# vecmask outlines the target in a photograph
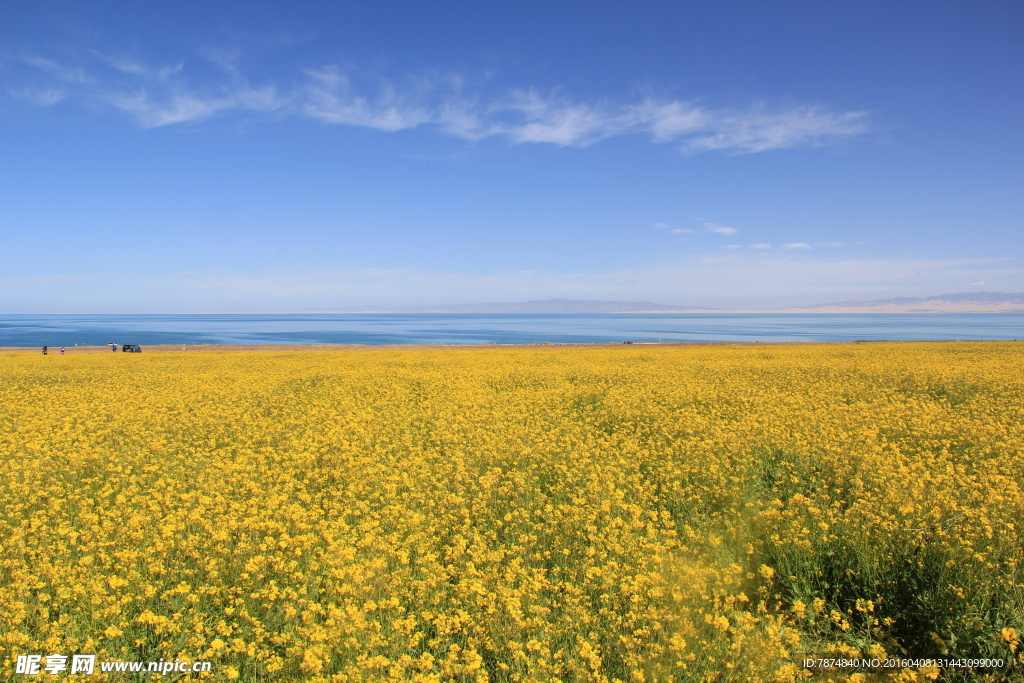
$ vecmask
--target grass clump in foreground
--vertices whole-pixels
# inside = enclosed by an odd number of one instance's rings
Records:
[[[0,455],[6,475],[0,484],[0,645],[9,675],[18,654],[97,654],[100,660],[213,660],[209,679],[256,681],[760,681],[821,680],[1020,680],[1024,601],[1022,557],[1024,367],[1013,343],[893,344],[749,347],[444,349],[141,355],[11,356],[0,359]],[[804,658],[995,658],[1002,667],[803,669]],[[81,680],[133,680],[130,674],[97,674]]]

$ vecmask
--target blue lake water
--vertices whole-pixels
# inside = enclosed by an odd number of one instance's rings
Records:
[[[686,314],[214,314],[190,315],[0,315],[0,346],[59,346],[121,344],[370,344],[586,343],[680,341],[747,341],[970,340],[1024,339],[1024,314],[724,314],[690,313]]]

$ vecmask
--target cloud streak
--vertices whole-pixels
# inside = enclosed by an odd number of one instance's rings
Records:
[[[235,66],[235,55],[206,54],[193,70],[180,63],[155,67],[139,61],[96,54],[84,65],[67,65],[38,56],[21,59],[23,85],[7,88],[10,95],[35,106],[52,106],[60,102],[83,101],[119,110],[145,128],[195,123],[226,115],[292,117],[390,132],[426,127],[469,142],[498,136],[514,144],[547,144],[581,148],[616,136],[644,135],[653,143],[674,145],[685,154],[715,151],[743,154],[787,148],[824,146],[864,134],[869,128],[865,112],[836,112],[820,106],[775,107],[757,103],[745,109],[712,108],[693,101],[648,97],[637,102],[578,101],[556,91],[545,93],[528,87],[497,91],[467,86],[460,76],[437,74],[395,81],[379,77],[355,77],[335,65],[326,65],[297,73],[287,86],[268,81],[256,84]],[[208,71],[202,79],[193,73]]]
[[[727,226],[714,223],[705,223],[704,225],[706,231],[728,236],[737,232],[737,229]]]

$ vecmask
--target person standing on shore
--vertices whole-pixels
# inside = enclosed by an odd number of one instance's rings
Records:
[[[60,351],[60,355],[65,355],[65,347],[63,346],[61,346]]]
[[[48,351],[48,348],[45,344],[42,348],[42,355],[47,355]]]

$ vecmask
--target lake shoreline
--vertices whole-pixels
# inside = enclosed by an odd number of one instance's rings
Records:
[[[294,351],[299,352],[334,351],[352,351],[378,349],[456,349],[461,350],[511,348],[619,348],[652,347],[662,348],[677,347],[740,347],[842,345],[925,343],[932,344],[979,343],[1021,343],[1017,339],[989,340],[878,340],[790,341],[743,341],[617,342],[591,343],[577,342],[502,343],[480,344],[469,343],[379,344],[275,344],[164,344],[143,346],[143,353],[175,353],[272,352]],[[113,353],[108,346],[65,346],[66,355]],[[41,346],[5,346],[0,348],[0,353],[32,353],[41,354]],[[48,346],[48,355],[60,355],[60,347]]]

